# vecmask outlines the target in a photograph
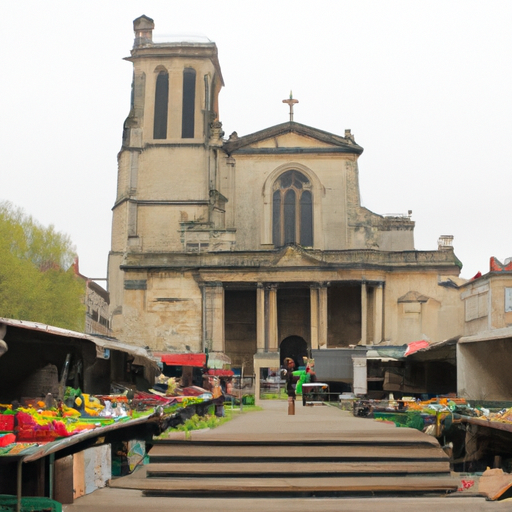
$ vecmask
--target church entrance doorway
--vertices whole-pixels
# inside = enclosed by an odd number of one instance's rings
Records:
[[[307,349],[307,343],[302,337],[298,336],[289,336],[282,341],[280,345],[280,363],[282,367],[283,365],[284,359],[288,357],[292,358],[294,360],[296,368],[305,364],[303,358],[308,356]]]

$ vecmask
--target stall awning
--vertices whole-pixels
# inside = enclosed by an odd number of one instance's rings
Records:
[[[418,362],[437,361],[449,362],[452,364],[456,365],[456,350],[457,342],[460,336],[455,336],[455,337],[438,342],[433,342],[424,348],[420,348],[410,355],[410,359]]]
[[[131,355],[136,358],[140,357],[148,359],[151,359],[150,356],[145,348],[117,341],[118,340],[112,339],[100,338],[93,335],[89,335],[88,339],[94,342],[96,346],[113,350],[124,352]]]
[[[94,343],[97,348],[113,350],[123,352],[133,357],[137,364],[147,367],[158,373],[159,371],[156,361],[146,349],[142,347],[122,342],[114,338],[82,333],[35,322],[14,319],[0,318],[0,324],[15,329],[23,329],[31,331],[34,333],[43,332],[50,336],[63,338],[78,339]],[[38,339],[36,334],[34,340]]]
[[[202,353],[172,353],[168,354],[161,354],[161,361],[166,364],[170,366],[183,366],[204,367],[206,363],[206,354]]]
[[[229,370],[231,363],[231,359],[225,354],[221,352],[210,352],[208,355],[208,368],[212,369],[216,369]]]
[[[407,346],[407,348],[404,354],[404,358],[422,349],[428,348],[430,344],[429,343],[428,341],[424,340],[420,340],[409,343]]]
[[[218,376],[223,377],[230,377],[234,375],[234,373],[232,370],[214,369],[209,369],[206,373],[206,375]]]

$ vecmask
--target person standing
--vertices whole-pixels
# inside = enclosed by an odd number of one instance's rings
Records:
[[[287,357],[284,361],[286,372],[286,389],[288,396],[288,415],[295,415],[295,400],[296,396],[295,389],[295,382],[293,372],[295,368],[295,361],[291,358]]]

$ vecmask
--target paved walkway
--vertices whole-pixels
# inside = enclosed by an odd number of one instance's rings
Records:
[[[115,512],[180,510],[209,512],[232,511],[254,511],[258,510],[286,512],[290,511],[376,511],[391,512],[427,510],[439,512],[476,511],[499,511],[512,510],[512,501],[490,502],[484,498],[466,493],[454,493],[446,496],[417,498],[410,497],[340,498],[225,498],[143,497],[140,490],[107,487],[76,500],[74,504],[62,506],[65,512],[91,512],[104,511]],[[213,430],[197,431],[191,434],[191,440],[234,440],[255,437],[259,439],[300,439],[305,437],[323,440],[344,437],[368,440],[414,438],[429,442],[436,441],[415,430],[396,428],[391,425],[364,418],[354,418],[350,412],[341,411],[335,407],[323,406],[304,407],[297,401],[295,416],[287,415],[287,401],[271,401],[263,403],[263,410],[245,413]]]

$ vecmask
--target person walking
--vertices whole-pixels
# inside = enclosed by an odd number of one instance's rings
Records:
[[[288,415],[295,415],[295,400],[296,396],[295,389],[295,381],[294,377],[293,372],[295,368],[295,361],[291,358],[287,357],[284,361],[285,368],[286,372],[286,389],[288,396]]]

